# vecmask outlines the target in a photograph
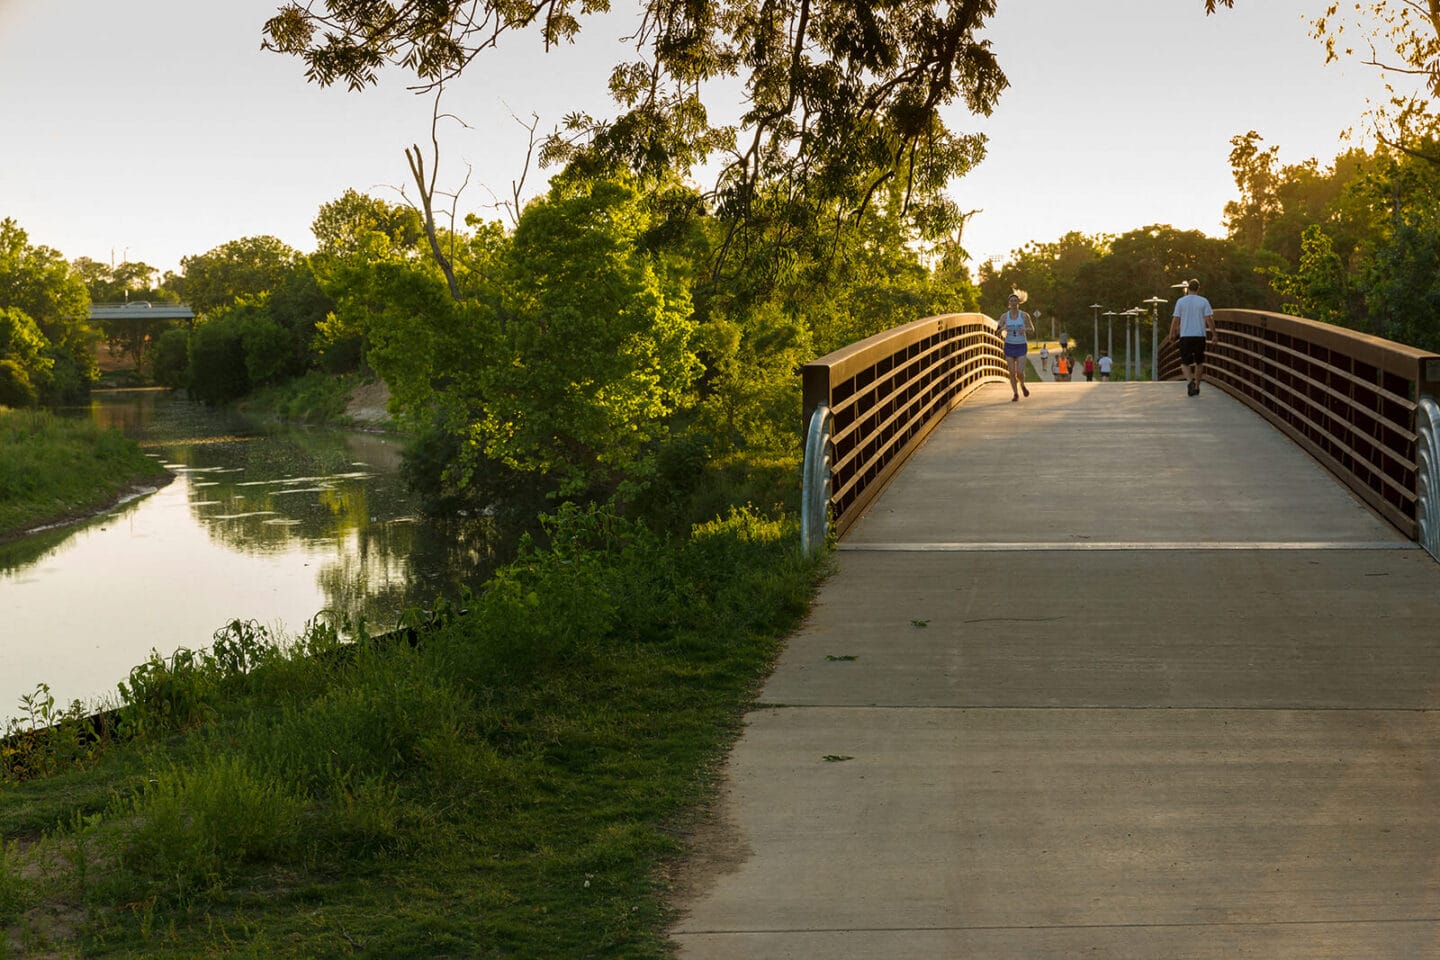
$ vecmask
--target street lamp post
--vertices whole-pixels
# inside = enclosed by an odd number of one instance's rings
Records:
[[[1137,317],[1141,311],[1136,306],[1121,312],[1126,318],[1125,341],[1126,358],[1125,362],[1126,378],[1127,382],[1133,382],[1139,372],[1138,343],[1139,327]],[[1132,321],[1136,321],[1134,325],[1134,337],[1132,341]]]
[[[1128,383],[1131,379],[1131,361],[1133,353],[1131,335],[1131,321],[1133,317],[1133,310],[1128,309],[1119,313],[1125,317],[1124,342],[1125,358],[1124,363],[1125,379]]]
[[[1144,307],[1137,304],[1135,308],[1135,354],[1136,358],[1135,371],[1135,378],[1137,382],[1143,379],[1143,355],[1142,336],[1143,330],[1141,320],[1145,311]]]
[[[1168,302],[1168,300],[1153,296],[1142,302],[1151,304],[1152,320],[1152,382],[1158,381],[1158,304]]]
[[[1098,320],[1099,310],[1104,306],[1097,303],[1090,305],[1094,312],[1092,328],[1092,353],[1099,353],[1098,327]]]
[[[1104,315],[1107,316],[1107,344],[1106,353],[1111,357],[1112,363],[1114,362],[1113,339],[1113,317],[1118,314],[1112,310],[1107,310]]]

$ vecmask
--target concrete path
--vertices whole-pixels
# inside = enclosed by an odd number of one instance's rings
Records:
[[[1181,384],[1080,383],[1032,385],[1032,398],[1012,405],[1007,386],[988,387],[955,411],[846,540],[809,621],[791,640],[730,758],[723,800],[681,882],[686,894],[673,937],[686,960],[1101,957],[1187,960],[1440,957],[1440,659],[1440,564],[1399,536],[1289,441],[1218,389],[1188,399]]]

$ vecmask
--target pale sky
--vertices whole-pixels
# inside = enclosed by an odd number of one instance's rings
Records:
[[[279,0],[139,0],[77,5],[45,0],[0,0],[0,216],[14,217],[36,243],[55,247],[69,259],[140,260],[164,270],[229,240],[268,233],[305,252],[315,246],[309,227],[320,205],[352,188],[394,201],[408,176],[403,149],[414,142],[428,146],[431,100],[408,92],[398,71],[362,94],[308,85],[300,61],[260,50],[261,28]],[[1236,9],[1205,18],[1202,0],[1001,0],[987,33],[1011,82],[991,119],[952,115],[952,128],[989,134],[989,159],[950,191],[962,209],[981,209],[968,226],[964,243],[977,262],[1072,230],[1115,233],[1157,222],[1222,236],[1222,206],[1236,194],[1227,159],[1230,137],[1254,129],[1279,148],[1282,162],[1334,159],[1341,131],[1360,122],[1367,96],[1379,96],[1380,77],[1360,64],[1325,65],[1322,45],[1308,35],[1307,18],[1325,6],[1323,0],[1237,0]],[[445,108],[470,124],[442,126],[441,187],[458,187],[471,165],[459,212],[480,211],[522,171],[526,133],[509,116],[538,113],[546,131],[571,110],[613,115],[604,87],[631,18],[616,14],[584,28],[580,45],[544,55],[533,35],[512,35],[501,50],[484,53],[446,96]],[[552,171],[531,171],[527,194],[539,192]]]

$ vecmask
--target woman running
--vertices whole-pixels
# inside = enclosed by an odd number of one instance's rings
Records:
[[[997,323],[997,334],[1004,336],[1004,352],[1007,362],[1013,402],[1019,401],[1021,394],[1029,397],[1029,391],[1025,384],[1024,366],[1027,361],[1028,347],[1027,335],[1035,335],[1035,330],[1031,315],[1019,309],[1026,296],[1022,290],[1009,295],[1007,309]]]

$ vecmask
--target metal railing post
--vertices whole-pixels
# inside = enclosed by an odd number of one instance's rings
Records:
[[[1416,434],[1416,501],[1417,541],[1435,560],[1440,561],[1440,358],[1428,358],[1422,362],[1421,379],[1417,385]]]
[[[832,484],[831,440],[832,418],[828,404],[820,403],[814,408],[807,431],[802,476],[801,529],[801,546],[805,556],[813,556],[823,548],[828,534],[829,512]]]

